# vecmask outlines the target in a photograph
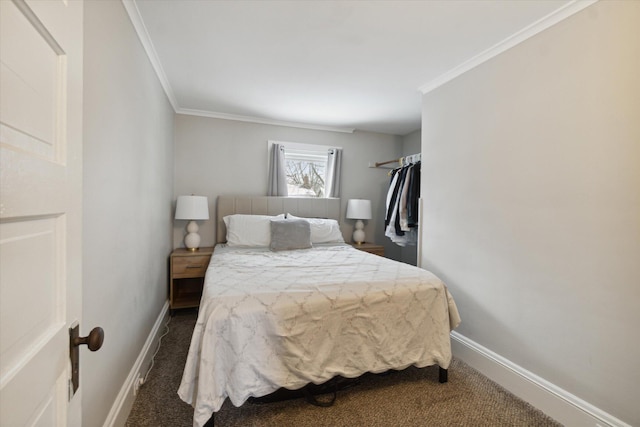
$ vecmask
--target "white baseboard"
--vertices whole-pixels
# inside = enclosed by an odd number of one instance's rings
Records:
[[[451,334],[453,355],[492,380],[546,414],[560,423],[567,426],[614,427],[632,427],[617,418],[529,371],[460,334],[454,331]]]
[[[163,333],[162,326],[166,323],[169,312],[169,302],[166,301],[160,312],[152,329],[140,353],[122,387],[102,427],[117,427],[124,426],[131,410],[135,397],[134,391],[137,380],[145,374],[150,364],[156,348],[159,337]]]

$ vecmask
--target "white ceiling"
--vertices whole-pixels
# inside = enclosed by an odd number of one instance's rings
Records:
[[[525,0],[335,1],[237,1],[177,0],[123,0],[175,110],[181,113],[259,122],[350,131],[354,129],[404,135],[420,128],[421,116],[421,93],[481,62],[483,58],[505,49],[566,16],[575,3],[568,0]]]

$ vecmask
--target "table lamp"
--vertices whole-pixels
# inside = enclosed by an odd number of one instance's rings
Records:
[[[362,244],[365,240],[364,224],[362,220],[371,219],[372,215],[371,204],[370,200],[356,199],[348,199],[346,218],[351,219],[356,219],[355,228],[353,235],[353,239],[355,243]]]
[[[180,220],[189,220],[187,227],[187,234],[184,240],[186,248],[191,251],[196,251],[199,247],[201,238],[197,232],[199,228],[195,220],[209,220],[208,201],[207,196],[179,196],[177,200],[175,219]]]

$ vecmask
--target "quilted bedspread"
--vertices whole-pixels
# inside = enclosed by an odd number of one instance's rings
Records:
[[[202,426],[228,397],[235,406],[240,406],[250,397],[264,396],[280,388],[297,389],[311,382],[320,384],[335,376],[356,377],[366,372],[378,373],[391,369],[402,369],[411,365],[422,367],[436,364],[447,369],[451,360],[450,331],[461,322],[454,301],[441,281],[428,271],[355,249],[348,245],[331,245],[293,251],[272,252],[266,248],[240,249],[218,244],[208,268],[199,312],[178,394],[186,402],[194,407],[194,426]]]

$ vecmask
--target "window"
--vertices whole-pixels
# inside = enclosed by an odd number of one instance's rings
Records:
[[[267,190],[267,195],[274,196],[321,197],[340,197],[341,170],[342,156],[342,148],[310,144],[288,143],[273,141],[268,141],[269,163],[269,172]]]
[[[319,149],[312,145],[302,148],[290,148],[288,145],[285,150],[286,172],[288,195],[293,196],[325,197],[325,179],[327,164],[327,149],[321,147]]]

